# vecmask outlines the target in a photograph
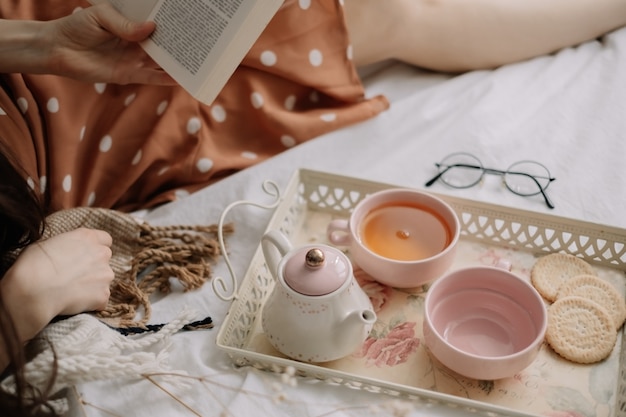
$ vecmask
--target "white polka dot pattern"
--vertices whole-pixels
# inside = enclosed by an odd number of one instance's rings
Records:
[[[203,106],[179,87],[155,87],[138,84],[120,85],[101,83],[83,83],[59,77],[24,76],[26,83],[16,83],[14,103],[0,90],[0,116],[7,114],[4,120],[24,120],[29,132],[33,132],[34,149],[49,149],[49,155],[25,155],[29,187],[50,195],[54,209],[76,205],[122,207],[127,210],[144,208],[149,205],[186,197],[188,193],[227,174],[252,165],[277,153],[343,126],[361,121],[386,108],[381,99],[366,99],[351,63],[353,52],[345,31],[341,0],[294,0],[285,4],[251,49],[241,68],[235,72],[213,104]],[[67,4],[58,8],[23,7],[37,11],[39,17],[57,18],[72,11],[73,7]],[[23,0],[24,4],[38,5],[35,0]],[[0,139],[5,132],[0,122]]]
[[[64,191],[68,193],[71,191],[72,187],[72,176],[68,174],[68,175],[65,176],[62,183],[62,187]]]
[[[28,102],[26,98],[22,97],[21,97],[17,99],[17,104],[20,109],[20,110],[24,115],[28,110]]]
[[[124,102],[125,106],[129,106],[135,99],[136,98],[136,94],[134,93],[127,96]]]
[[[133,158],[132,162],[131,163],[134,167],[134,165],[138,165],[142,158],[142,151],[141,149],[137,151],[137,152]]]
[[[197,162],[196,166],[199,172],[203,173],[207,173],[208,172],[212,169],[213,165],[213,161],[211,159],[207,158],[202,158]]]
[[[331,122],[335,121],[337,117],[335,113],[325,113],[320,116],[320,119],[325,122]]]
[[[51,113],[57,113],[60,109],[60,107],[59,102],[57,98],[51,98],[47,103],[47,110]]]
[[[259,109],[263,106],[264,100],[262,94],[261,94],[257,92],[253,92],[251,96],[251,101],[252,105],[255,109]]]
[[[290,95],[285,99],[284,104],[285,109],[289,110],[293,110],[295,107],[295,106],[297,99],[295,95]]]
[[[309,52],[309,61],[312,66],[317,67],[321,66],[323,62],[323,56],[321,51],[317,49],[314,49]]]
[[[161,116],[165,111],[167,109],[169,102],[164,100],[165,101],[160,102],[157,108],[157,115]]]
[[[260,60],[262,64],[269,67],[274,66],[277,62],[277,58],[276,54],[272,51],[267,50],[267,51],[262,52],[261,57],[260,55]]]
[[[226,112],[224,108],[222,106],[218,105],[214,105],[211,109],[211,115],[213,119],[217,122],[225,122],[226,120]]]
[[[47,177],[45,176],[41,176],[40,179],[40,192],[41,194],[45,194],[47,189]]]
[[[281,138],[281,142],[284,146],[288,148],[292,147],[296,145],[296,141],[292,136],[288,135],[282,135]]]
[[[191,135],[196,135],[200,130],[202,126],[202,124],[201,120],[197,117],[191,117],[187,123],[187,133]]]
[[[113,144],[113,140],[111,136],[107,135],[102,138],[100,142],[99,147],[100,152],[106,153],[107,152],[111,150]]]

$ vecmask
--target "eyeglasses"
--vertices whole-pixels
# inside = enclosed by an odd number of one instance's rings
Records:
[[[530,196],[541,194],[550,209],[555,207],[547,195],[546,190],[550,183],[555,180],[544,165],[534,161],[527,160],[514,163],[505,170],[500,170],[484,167],[478,158],[470,154],[461,152],[448,155],[439,163],[434,164],[439,168],[438,174],[424,184],[428,188],[437,181],[441,179],[445,184],[454,188],[468,188],[480,183],[485,173],[490,174],[501,175],[505,186],[512,192],[521,196]]]

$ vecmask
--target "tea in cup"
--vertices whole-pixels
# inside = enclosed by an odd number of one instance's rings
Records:
[[[351,257],[354,263],[379,282],[397,288],[413,288],[430,282],[443,274],[453,262],[460,233],[460,223],[456,214],[449,205],[437,197],[421,191],[400,188],[380,191],[365,197],[355,208],[348,219],[335,219],[328,225],[327,234],[329,240],[333,245],[349,247]]]

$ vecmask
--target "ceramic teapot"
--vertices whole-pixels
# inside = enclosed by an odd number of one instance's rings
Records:
[[[371,302],[354,278],[352,266],[348,258],[338,249],[322,244],[310,245],[294,248],[284,234],[274,229],[263,236],[261,244],[266,263],[276,282],[274,288],[262,310],[262,327],[271,345],[280,352],[293,359],[314,363],[325,362],[338,359],[354,352],[361,346],[369,334],[376,318]]]

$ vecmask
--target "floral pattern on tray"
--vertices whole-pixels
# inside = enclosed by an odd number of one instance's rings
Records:
[[[320,366],[370,378],[448,394],[509,408],[540,416],[557,417],[609,417],[615,414],[617,376],[616,369],[620,366],[621,336],[611,355],[605,361],[592,365],[579,365],[563,359],[544,343],[536,360],[527,368],[513,377],[494,381],[483,381],[468,379],[449,370],[431,357],[423,340],[422,326],[424,299],[428,286],[410,290],[393,289],[375,282],[361,270],[355,267],[355,277],[370,298],[378,317],[371,334],[358,351],[347,357]],[[501,261],[509,262],[513,272],[529,281],[530,271],[537,258],[529,253],[504,247],[490,247],[480,243],[461,240],[455,262],[451,269],[471,265],[495,265]],[[312,212],[305,216],[304,222],[292,238],[294,245],[316,242],[327,243],[324,230],[331,219],[328,213]],[[268,344],[258,325],[254,329],[246,349],[274,356],[281,356]],[[598,276],[612,283],[624,294],[624,273],[607,268],[594,267]]]

